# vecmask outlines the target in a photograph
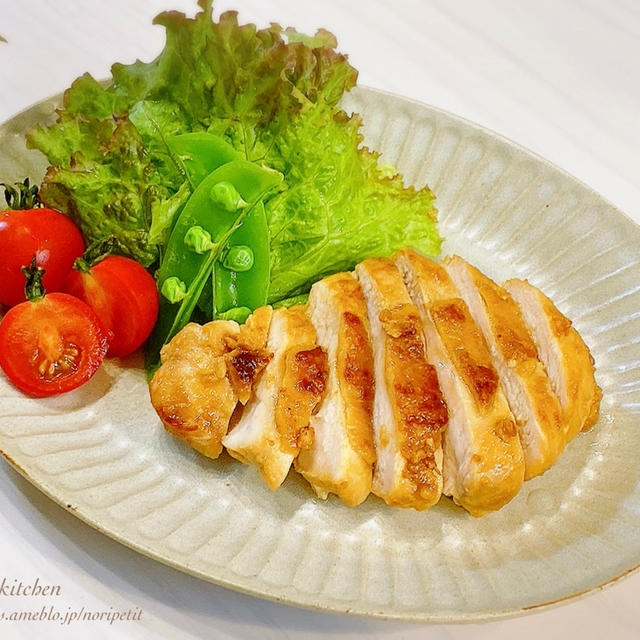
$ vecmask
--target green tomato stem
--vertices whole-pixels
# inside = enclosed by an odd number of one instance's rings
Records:
[[[4,195],[8,208],[14,210],[26,210],[36,208],[41,206],[39,201],[38,190],[38,185],[31,185],[28,177],[22,182],[17,182],[12,186],[5,183],[0,183],[0,186],[4,187]]]
[[[89,245],[82,256],[74,262],[73,268],[86,273],[94,266],[105,258],[112,255],[125,255],[128,253],[126,248],[120,240],[115,235],[109,235],[98,240]]]
[[[45,290],[42,281],[45,271],[43,268],[37,265],[36,256],[34,255],[30,264],[29,267],[24,266],[20,269],[26,278],[25,289],[25,298],[30,301],[33,302],[40,300],[45,297]]]

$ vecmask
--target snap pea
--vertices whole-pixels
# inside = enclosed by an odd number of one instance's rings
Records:
[[[265,304],[267,299],[270,275],[270,241],[264,205],[260,202],[248,213],[240,227],[233,233],[228,244],[228,249],[220,262],[214,265],[214,316],[237,307],[246,307],[253,310]]]
[[[185,171],[190,184],[194,190],[212,171],[228,162],[241,159],[241,155],[227,142],[221,137],[204,132],[194,132],[166,137],[166,143],[169,149],[178,159],[181,166]]]
[[[256,208],[261,209],[261,198],[282,181],[282,174],[243,160],[235,160],[222,165],[201,181],[185,205],[173,229],[160,267],[156,275],[158,287],[162,294],[158,321],[148,344],[148,363],[153,364],[162,345],[169,341],[189,320],[202,291],[213,270],[214,264],[235,234]]]
[[[254,309],[266,303],[270,274],[268,229],[263,205],[259,204],[248,213],[239,229],[234,233],[229,242],[229,248],[222,261],[215,264],[212,290],[207,292],[200,303],[213,318],[236,307],[246,307]],[[178,158],[186,172],[191,184],[195,187],[212,171],[222,164],[239,158],[239,154],[223,138],[204,132],[196,132],[167,137],[166,141],[169,148]],[[229,201],[230,195],[224,191],[229,183],[221,182],[213,186],[220,204],[233,207],[229,211],[237,209],[237,203]]]
[[[236,307],[246,307],[254,309],[265,304],[268,290],[270,270],[269,253],[270,245],[266,217],[263,205],[259,204],[248,213],[239,229],[234,233],[229,242],[229,248],[221,264],[217,262],[214,267],[213,288],[213,299],[210,309],[213,318]],[[223,138],[204,132],[196,132],[167,137],[167,144],[172,152],[178,156],[194,188],[212,171],[222,164],[239,158],[239,154]],[[221,204],[230,196],[224,192],[227,183],[221,182],[212,187],[218,190],[218,197]],[[226,203],[232,205],[235,211],[235,203]],[[243,258],[250,263],[242,262]]]
[[[176,194],[167,200],[164,207],[159,207],[157,215],[152,212],[149,235],[154,244],[158,244],[161,260],[164,256],[166,240],[169,236],[173,226],[186,202],[194,190],[205,177],[220,166],[234,160],[241,158],[231,145],[222,138],[205,132],[197,132],[171,136],[167,136],[162,138],[176,167],[184,174],[185,181]]]
[[[251,269],[255,263],[254,251],[248,245],[237,245],[233,246],[230,246],[222,262],[222,266],[230,271],[245,272]],[[243,223],[243,224],[244,226],[247,221],[247,217]]]

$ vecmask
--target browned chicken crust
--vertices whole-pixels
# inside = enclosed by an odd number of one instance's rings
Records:
[[[564,447],[565,440],[562,411],[557,397],[554,393],[544,367],[538,358],[536,346],[526,326],[519,308],[508,292],[478,270],[457,256],[445,259],[445,266],[460,290],[491,348],[494,363],[501,376],[511,409],[517,421],[526,464],[525,479],[529,479],[543,473],[554,464]]]
[[[280,446],[283,451],[296,455],[301,448],[308,448],[313,443],[313,432],[309,427],[309,421],[323,397],[328,373],[327,353],[319,346],[291,351],[285,358],[283,377],[275,407],[275,418],[277,429],[280,435]]]
[[[313,435],[308,428],[310,416],[323,395],[326,376],[326,357],[321,349],[317,349],[315,331],[307,316],[305,307],[301,305],[275,311],[271,323],[266,347],[273,355],[256,385],[239,419],[223,440],[224,445],[232,456],[247,464],[256,465],[270,489],[275,489],[282,484],[301,446],[309,446]]]
[[[167,430],[210,458],[217,458],[222,450],[222,442],[239,398],[246,403],[256,378],[272,357],[264,348],[272,312],[271,307],[263,307],[241,328],[233,321],[214,321],[201,326],[194,323],[187,324],[161,351],[161,364],[149,385],[151,401]]]
[[[344,309],[339,326],[337,357],[337,368],[340,381],[340,390],[343,397],[347,415],[347,434],[350,444],[366,463],[372,465],[375,461],[375,453],[373,441],[372,422],[374,387],[373,357],[369,334],[369,325],[365,302],[360,285],[351,274],[338,274],[326,279]]]
[[[384,359],[376,361],[379,368],[383,368],[384,390],[376,387],[378,405],[374,412],[374,433],[377,439],[376,444],[377,463],[374,475],[374,491],[390,504],[425,509],[438,502],[442,488],[442,455],[441,436],[448,419],[447,409],[439,387],[435,370],[426,360],[420,317],[407,292],[400,273],[389,259],[369,259],[358,265],[356,271],[369,303],[369,315],[374,341],[374,350],[383,349]],[[396,465],[400,466],[403,482],[394,477]],[[388,447],[391,442],[395,442],[395,452]]]
[[[340,273],[328,277],[313,285],[309,298],[308,312],[318,334],[318,342],[326,349],[329,360],[326,394],[319,412],[311,418],[310,424],[314,431],[314,441],[312,446],[302,451],[296,461],[296,468],[310,483],[320,497],[325,498],[331,493],[336,493],[347,505],[354,506],[365,500],[371,490],[372,466],[375,459],[372,431],[373,389],[373,356],[369,336],[369,327],[366,303],[358,281],[349,273]]]
[[[516,495],[523,481],[524,471],[524,460],[513,417],[499,385],[498,374],[493,366],[488,348],[466,305],[443,267],[412,250],[406,249],[395,255],[395,261],[420,312],[425,333],[429,360],[436,365],[441,388],[449,410],[449,423],[444,435],[444,492],[474,515],[478,516],[501,507]]]
[[[597,421],[602,393],[594,378],[594,359],[573,325],[543,293],[525,281],[511,280],[501,287],[459,257],[446,258],[442,266],[407,248],[389,259],[368,259],[356,267],[357,278],[348,273],[334,274],[315,284],[308,304],[273,312],[269,306],[255,310],[243,327],[227,320],[187,325],[161,352],[161,364],[149,385],[151,401],[167,430],[210,458],[218,457],[225,443],[234,457],[257,466],[272,490],[280,486],[293,462],[323,499],[333,491],[348,505],[359,505],[372,489],[390,505],[425,509],[435,504],[443,490],[474,516],[500,508],[516,494],[523,480],[543,472],[554,462],[568,439]]]
[[[228,348],[227,340],[237,336],[239,329],[237,323],[216,321],[203,326],[191,323],[178,333],[171,342],[162,349],[161,356],[162,364],[155,374],[149,385],[151,401],[167,430],[174,435],[184,440],[192,447],[210,458],[217,458],[222,450],[221,441],[227,430],[229,421],[237,403],[237,398],[227,377],[227,368],[225,358]]]
[[[389,340],[387,356],[387,382],[394,391],[393,399],[400,435],[400,450],[406,461],[403,473],[416,487],[417,493],[424,497],[438,491],[438,481],[439,471],[435,456],[442,430],[448,419],[447,409],[440,391],[434,367],[427,363],[419,318],[413,306],[404,304],[399,307],[382,310],[380,320]],[[424,446],[429,440],[436,444],[432,449]]]
[[[244,325],[240,327],[238,333],[226,339],[227,346],[230,350],[225,356],[229,381],[241,404],[245,405],[250,398],[252,389],[256,379],[271,359],[272,355],[265,347],[273,312],[269,305],[258,309],[251,314]]]

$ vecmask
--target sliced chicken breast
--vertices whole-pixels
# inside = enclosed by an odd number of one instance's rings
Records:
[[[439,388],[435,369],[426,360],[421,322],[416,308],[411,301],[400,274],[389,259],[369,259],[355,267],[367,303],[374,357],[375,388],[373,420],[376,461],[372,485],[372,491],[390,505],[426,509],[437,502],[442,492],[442,454],[441,437],[448,418],[447,410]]]
[[[227,374],[232,387],[242,405],[246,404],[251,395],[254,383],[273,355],[266,349],[266,345],[273,312],[271,306],[264,306],[254,311],[243,325],[239,327],[239,331],[233,336],[228,337],[226,341],[229,351],[225,356],[227,365]]]
[[[151,401],[166,429],[206,456],[215,459],[222,450],[222,438],[226,434],[229,422],[237,403],[237,397],[228,378],[225,356],[229,350],[227,340],[237,338],[239,331],[238,323],[227,321],[215,321],[202,326],[192,323],[183,328],[161,351],[161,365],[154,375],[149,386]]]
[[[544,365],[563,409],[566,439],[570,440],[581,430],[590,428],[598,419],[600,402],[602,393],[595,380],[594,371],[594,361],[587,346],[572,324],[541,291],[526,281],[513,279],[506,282],[503,286],[517,302],[527,325],[535,341],[540,359]]]
[[[263,372],[238,422],[224,438],[223,443],[232,456],[248,464],[256,465],[270,488],[275,490],[284,481],[301,444],[309,443],[310,433],[307,433],[310,416],[321,398],[326,380],[326,357],[323,351],[317,347],[315,331],[306,314],[305,306],[297,306],[287,309],[278,309],[273,314],[267,342],[267,350],[274,355]]]
[[[265,347],[272,312],[271,307],[263,307],[255,312],[241,328],[233,321],[214,321],[201,326],[194,323],[187,324],[161,351],[161,366],[156,372],[149,386],[152,403],[167,430],[185,440],[188,444],[208,457],[216,458],[222,450],[222,439],[226,433],[238,400],[247,401],[256,378],[271,358]]]
[[[561,408],[542,363],[538,358],[535,344],[527,329],[517,304],[505,290],[461,258],[454,256],[445,260],[444,265],[482,332],[490,349],[494,365],[498,372],[512,412],[516,419],[520,438],[525,458],[525,480],[540,475],[554,463],[564,447],[565,442]]]
[[[369,335],[369,325],[366,303],[358,281],[350,273],[338,273],[314,284],[309,295],[308,312],[317,334],[318,343],[326,350],[329,366],[325,395],[318,413],[311,416],[310,425],[313,431],[313,444],[307,449],[302,449],[295,463],[295,469],[308,480],[318,495],[324,499],[331,493],[337,494],[347,505],[354,506],[364,501],[371,491],[372,467],[375,460],[372,426],[374,384],[373,357]]]
[[[444,267],[410,249],[404,249],[393,258],[420,313],[426,339],[427,359],[435,366],[439,383],[449,411],[449,421],[443,437],[443,492],[476,517],[498,509],[516,496],[522,484],[525,468],[523,452],[517,433],[515,421],[503,392],[485,340]]]
[[[293,349],[286,355],[282,380],[275,407],[275,419],[283,450],[297,456],[300,450],[307,448],[313,443],[314,434],[310,424],[310,419],[324,396],[328,374],[327,352],[320,346],[305,345],[301,334],[300,349]]]

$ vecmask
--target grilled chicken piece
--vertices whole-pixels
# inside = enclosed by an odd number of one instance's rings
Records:
[[[525,480],[543,473],[555,462],[565,443],[561,408],[542,363],[538,360],[536,346],[526,327],[518,306],[508,293],[489,278],[457,256],[446,259],[444,265],[484,335],[490,349],[495,367],[499,374],[509,403],[518,425],[519,434],[525,457]]]
[[[264,306],[254,311],[248,318],[245,324],[240,327],[237,334],[226,339],[227,346],[230,350],[225,356],[227,367],[227,374],[232,387],[242,405],[246,404],[250,398],[254,382],[259,374],[265,367],[273,355],[265,349],[273,312],[271,306]]]
[[[161,351],[162,364],[151,380],[149,387],[152,404],[168,431],[185,441],[196,450],[211,458],[217,458],[222,450],[221,440],[227,431],[229,421],[237,403],[237,397],[228,379],[225,355],[228,351],[227,339],[237,337],[239,330],[237,323],[228,321],[215,321],[202,326],[192,323],[183,328]]]
[[[326,376],[326,355],[316,344],[316,334],[302,305],[286,309],[280,309],[274,312],[269,331],[267,350],[274,355],[263,372],[238,422],[224,438],[223,443],[232,456],[245,463],[256,465],[270,488],[275,489],[282,484],[301,446],[309,446],[312,435],[308,427],[311,414],[322,397]]]
[[[351,273],[338,273],[314,284],[309,295],[308,312],[317,333],[318,344],[326,350],[329,366],[325,396],[318,412],[311,417],[310,424],[313,430],[313,442],[311,447],[301,450],[294,466],[310,483],[318,495],[324,499],[331,493],[336,493],[347,505],[354,506],[363,502],[371,491],[372,467],[375,460],[372,429],[373,397],[374,384],[373,357],[369,336],[369,325],[366,303],[360,286]]]
[[[426,361],[421,322],[416,307],[412,304],[400,274],[392,262],[386,259],[370,259],[359,264],[355,269],[367,302],[374,358],[375,389],[373,421],[376,462],[372,485],[372,491],[390,505],[425,509],[438,502],[442,489],[442,457],[441,434],[447,422],[447,410],[439,388],[435,369]]]
[[[272,357],[264,349],[272,313],[271,307],[263,307],[255,312],[243,327],[232,321],[214,321],[201,326],[190,322],[161,351],[161,366],[156,372],[149,386],[152,404],[168,431],[187,442],[190,446],[211,458],[217,458],[222,449],[222,442],[238,400],[249,396],[256,377]]]
[[[510,280],[503,285],[518,304],[526,324],[536,343],[539,358],[543,362],[564,413],[565,433],[566,439],[570,440],[581,430],[587,429],[597,422],[602,393],[595,380],[594,373],[594,361],[587,346],[570,322],[541,291],[526,281]]]
[[[420,313],[425,335],[428,360],[435,366],[440,386],[449,409],[449,422],[443,438],[443,492],[475,516],[499,509],[516,495],[522,485],[525,467],[522,449],[517,433],[516,425],[503,392],[487,346],[466,305],[443,267],[411,250],[405,249],[394,257],[410,294]]]

